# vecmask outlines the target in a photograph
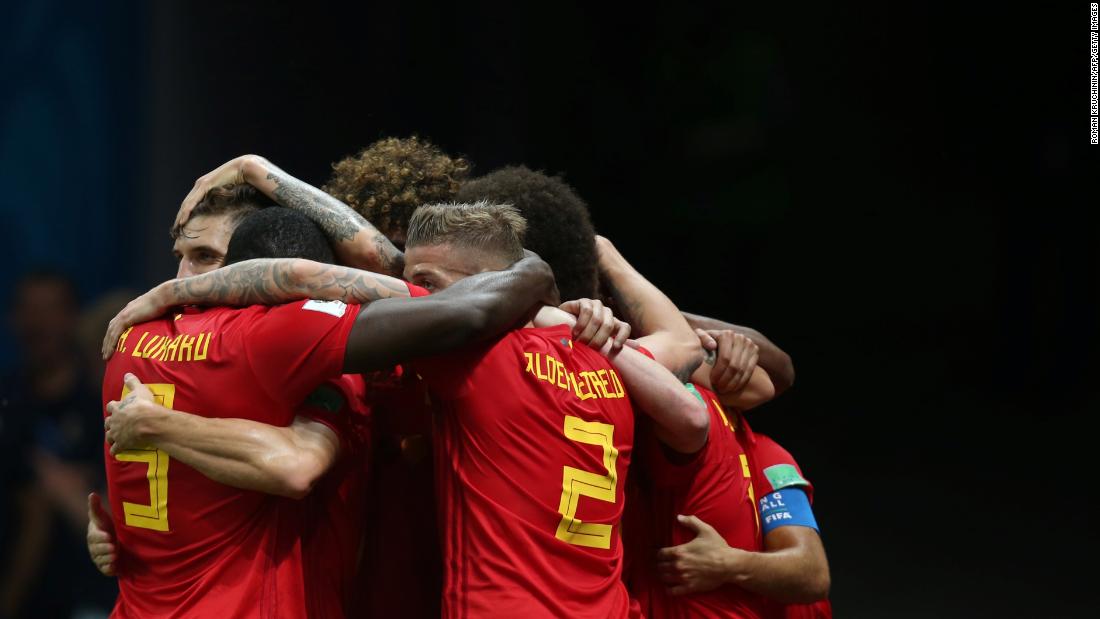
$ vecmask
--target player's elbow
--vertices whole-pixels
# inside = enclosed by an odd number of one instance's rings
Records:
[[[682,453],[695,453],[704,447],[707,441],[710,427],[710,418],[706,408],[697,398],[689,395],[687,399],[681,397],[675,417],[677,421],[674,436],[675,444],[669,446]]]
[[[831,579],[827,565],[823,566],[816,566],[812,569],[807,570],[798,586],[790,589],[788,599],[782,601],[792,604],[811,604],[828,598],[831,586]]]
[[[792,386],[795,381],[795,369],[791,357],[786,353],[780,350],[779,353],[779,361],[777,370],[770,375],[774,390],[773,396],[781,394]]]
[[[276,494],[293,499],[302,499],[309,495],[324,474],[327,467],[320,459],[308,451],[303,451],[287,461],[286,466],[282,467],[277,476],[278,485]]]

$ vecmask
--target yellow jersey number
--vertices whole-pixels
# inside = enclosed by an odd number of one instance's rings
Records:
[[[571,544],[595,548],[610,549],[612,537],[612,526],[607,524],[584,523],[576,517],[580,497],[585,496],[598,500],[615,503],[617,482],[616,461],[619,453],[613,442],[614,426],[610,424],[585,421],[575,416],[566,416],[564,422],[564,433],[567,439],[581,443],[600,446],[603,451],[602,459],[607,473],[602,475],[568,466],[563,467],[562,492],[558,510],[562,517],[556,531],[556,538]]]
[[[168,453],[158,449],[150,447],[120,451],[115,457],[119,462],[135,462],[144,463],[147,467],[147,476],[149,487],[149,504],[122,502],[126,526],[141,528],[164,532],[169,531],[168,512],[168,472],[170,461]],[[175,391],[175,384],[145,384],[152,393],[157,403],[169,408],[173,407]],[[129,389],[124,386],[121,398],[125,398],[129,393]]]

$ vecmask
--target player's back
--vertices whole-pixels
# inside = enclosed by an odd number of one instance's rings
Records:
[[[120,553],[118,567],[120,591],[114,617],[178,616],[257,617],[297,617],[303,603],[301,573],[283,569],[294,545],[280,542],[278,497],[223,486],[157,449],[136,449],[106,456],[110,502],[115,517]],[[122,337],[104,375],[103,402],[123,396],[123,378],[127,371],[137,376],[165,406],[211,417],[239,417],[281,426],[291,423],[296,406],[323,375],[338,373],[344,350],[332,350],[333,342],[346,339],[347,317],[306,312],[300,302],[291,306],[193,310],[133,327]],[[292,333],[284,327],[290,321],[303,326]]]
[[[698,453],[691,456],[678,455],[663,447],[649,431],[639,440],[646,480],[647,505],[634,507],[651,510],[652,542],[657,548],[681,545],[694,539],[695,533],[677,522],[677,514],[693,515],[712,526],[732,547],[758,552],[762,546],[749,458],[736,437],[738,419],[733,413],[727,414],[713,393],[699,385],[687,385],[707,406],[710,417],[710,429],[707,445]],[[716,617],[763,617],[768,604],[759,596],[732,585],[727,585],[708,592],[682,596],[668,595],[665,584],[658,580],[650,558],[649,565],[639,565],[648,572],[640,580],[640,597],[647,617],[663,618]]]
[[[586,346],[573,346],[569,327],[515,330],[494,343],[420,365],[437,405],[437,481],[445,566],[444,617],[626,617],[629,601],[621,581],[622,555],[620,532],[624,488],[633,438],[633,412],[618,374],[603,356]]]

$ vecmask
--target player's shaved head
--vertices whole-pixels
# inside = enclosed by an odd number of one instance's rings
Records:
[[[472,204],[440,204],[423,206],[414,213],[409,223],[406,256],[405,278],[432,291],[443,289],[462,278],[485,271],[502,269],[523,257],[523,237],[526,226],[524,219],[512,206],[477,202]]]
[[[460,203],[425,205],[416,210],[409,222],[407,247],[447,245],[457,248],[472,250],[500,258],[505,266],[523,258],[523,240],[526,229],[526,221],[513,206],[479,201],[465,204]]]
[[[299,258],[325,263],[334,263],[334,253],[323,231],[311,220],[300,212],[290,209],[276,206],[262,209],[245,217],[234,231],[227,250],[225,260],[226,265],[250,259],[265,258]]]

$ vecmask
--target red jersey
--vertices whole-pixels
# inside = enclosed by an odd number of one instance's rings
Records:
[[[493,342],[415,365],[427,382],[437,411],[435,436],[439,516],[444,538],[443,617],[608,618],[628,616],[629,600],[621,580],[622,552],[620,533],[624,487],[633,442],[634,416],[620,377],[603,356],[586,346],[573,346],[570,327],[516,330]]]
[[[763,497],[785,487],[795,486],[805,491],[812,505],[814,487],[803,475],[798,463],[788,451],[768,436],[753,432],[742,415],[738,415],[742,430],[740,434],[749,454],[754,485],[758,490],[758,496]],[[771,602],[768,616],[777,619],[832,619],[831,604],[827,599],[811,604],[783,605]],[[789,471],[793,468],[794,475]]]
[[[689,384],[689,388],[706,404],[710,417],[710,428],[707,443],[700,452],[692,455],[677,454],[663,445],[650,431],[640,441],[648,498],[640,513],[650,515],[648,542],[653,546],[641,549],[632,585],[637,591],[646,616],[657,619],[668,618],[762,617],[767,605],[762,598],[733,585],[727,585],[709,592],[673,597],[655,573],[654,557],[659,548],[681,545],[694,539],[696,533],[676,522],[677,514],[694,515],[716,529],[731,547],[754,551],[761,549],[756,500],[748,458],[737,439],[736,417],[727,414],[712,392],[700,386]]]
[[[440,615],[440,591],[442,587],[442,565],[437,524],[432,447],[432,415],[424,385],[414,372],[399,367],[392,371],[373,373],[368,378],[369,399],[375,423],[375,453],[371,507],[368,515],[366,551],[363,558],[363,580],[356,606],[357,616],[374,617],[404,617],[412,619],[437,619]]]
[[[295,550],[279,542],[279,497],[222,486],[156,448],[134,449],[112,456],[104,445],[109,496],[117,527],[119,596],[112,617],[292,617],[304,615],[302,583],[281,567]],[[123,396],[123,374],[133,372],[169,408],[198,411],[206,417],[238,417],[285,427],[293,420],[296,407],[326,378],[340,375],[347,338],[359,308],[336,302],[305,301],[277,307],[195,309],[133,327],[122,336],[104,373],[103,403]]]
[[[345,375],[327,382],[312,393],[298,410],[298,414],[329,426],[340,439],[339,458],[318,482],[309,496],[300,501],[285,501],[300,519],[298,526],[280,524],[280,535],[290,536],[288,543],[293,544],[293,538],[300,535],[303,560],[302,578],[304,582],[309,616],[330,619],[359,615],[349,611],[356,596],[367,506],[372,420],[370,407],[365,403],[366,385],[361,375]]]

